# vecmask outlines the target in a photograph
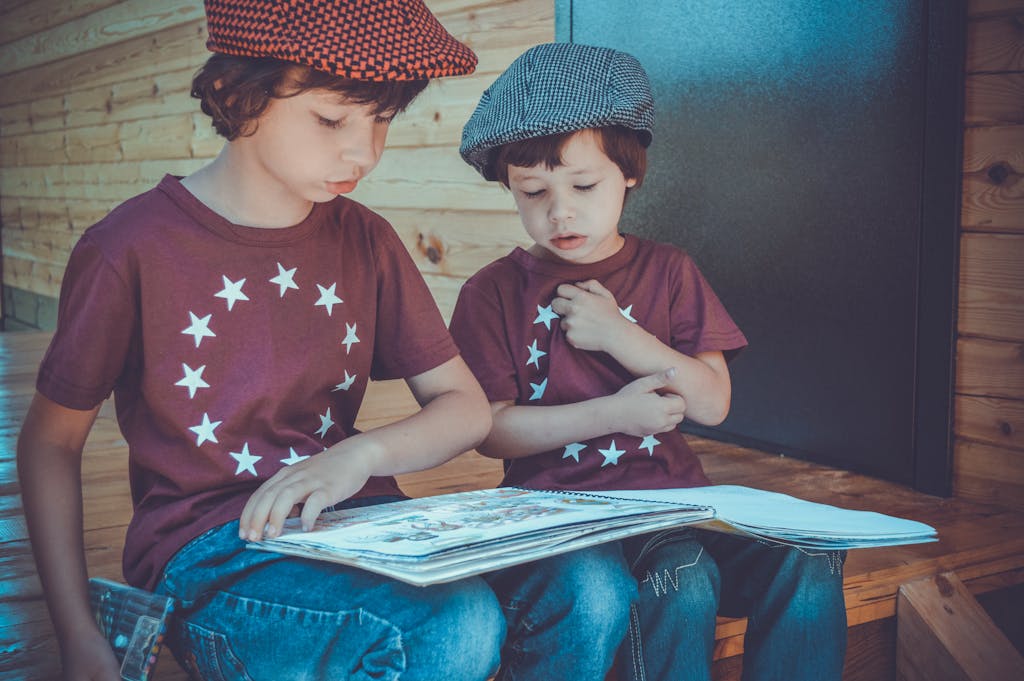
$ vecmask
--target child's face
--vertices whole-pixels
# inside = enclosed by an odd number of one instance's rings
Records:
[[[586,129],[573,136],[562,150],[562,165],[549,170],[543,163],[532,167],[508,166],[508,180],[522,223],[535,244],[531,251],[534,255],[579,264],[598,262],[612,255],[622,247],[623,239],[618,232],[618,224],[627,188],[636,185],[635,179],[625,178],[619,167],[605,154],[593,132]]]
[[[325,90],[309,90],[293,96],[273,99],[258,120],[256,131],[251,137],[241,137],[236,140],[247,146],[256,172],[261,173],[274,189],[283,189],[293,197],[312,202],[323,202],[350,191],[377,165],[383,150],[390,121],[373,115],[371,106],[348,103],[337,93]]]

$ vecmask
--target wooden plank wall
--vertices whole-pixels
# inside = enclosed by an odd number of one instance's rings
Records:
[[[7,0],[0,8],[0,205],[3,284],[42,295],[56,297],[69,250],[83,230],[119,202],[152,186],[166,172],[187,174],[214,156],[222,144],[187,93],[192,72],[206,59],[201,0]],[[1024,0],[969,0],[968,41],[956,416],[955,491],[960,496],[1024,507],[1024,28]],[[481,60],[476,75],[434,83],[393,127],[382,163],[354,195],[392,220],[419,265],[446,317],[464,278],[524,239],[507,193],[481,180],[457,155],[459,132],[483,88],[525,47],[554,39],[554,0],[426,0],[449,30],[476,50]]]
[[[8,0],[0,6],[0,182],[4,284],[47,296],[56,296],[69,252],[82,231],[120,202],[153,186],[164,173],[188,174],[217,154],[222,144],[189,94],[190,77],[206,58],[202,0]],[[554,12],[552,0],[427,0],[448,30],[475,49],[480,59],[476,75],[433,84],[393,126],[382,163],[353,196],[385,214],[393,222],[421,266],[444,312],[448,315],[463,279],[523,239],[509,196],[483,180],[457,156],[461,127],[484,89],[525,47],[554,38]]]
[[[957,496],[980,501],[993,501],[1024,509],[1024,3],[1020,0],[973,0],[968,3],[963,186],[955,417],[954,488]]]

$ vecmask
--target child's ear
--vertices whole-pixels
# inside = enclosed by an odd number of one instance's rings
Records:
[[[634,178],[627,178],[626,181],[626,187],[629,188],[635,187],[637,184],[637,180]]]

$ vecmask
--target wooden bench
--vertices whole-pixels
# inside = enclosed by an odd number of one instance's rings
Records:
[[[924,495],[891,483],[844,471],[696,437],[692,441],[710,478],[719,483],[748,485],[851,508],[880,511],[929,523],[939,529],[939,543],[853,551],[846,562],[844,587],[849,627],[849,648],[844,679],[896,680],[896,606],[901,585],[945,573],[954,573],[973,597],[999,593],[1019,599],[1024,579],[1024,513],[1003,508]],[[14,455],[17,432],[33,391],[35,371],[48,340],[47,333],[0,334],[0,549],[0,601],[5,615],[0,622],[0,671],[35,680],[57,678],[57,652],[27,540],[16,479]],[[121,544],[131,510],[126,474],[127,447],[118,430],[110,403],[102,409],[88,441],[83,468],[85,542],[90,575],[121,580]],[[404,476],[399,480],[408,495],[421,496],[493,486],[500,478],[500,463],[471,452],[433,470]],[[416,407],[403,383],[373,384],[358,424],[365,429],[400,417]],[[716,632],[715,679],[739,679],[745,620],[720,618]],[[158,664],[154,681],[182,681],[186,676],[166,651]]]

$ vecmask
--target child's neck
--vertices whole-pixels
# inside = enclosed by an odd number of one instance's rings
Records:
[[[205,205],[220,216],[237,225],[269,229],[290,227],[299,223],[306,218],[313,207],[313,203],[289,191],[279,183],[263,174],[253,172],[243,156],[229,142],[211,163],[182,179],[182,185]]]

